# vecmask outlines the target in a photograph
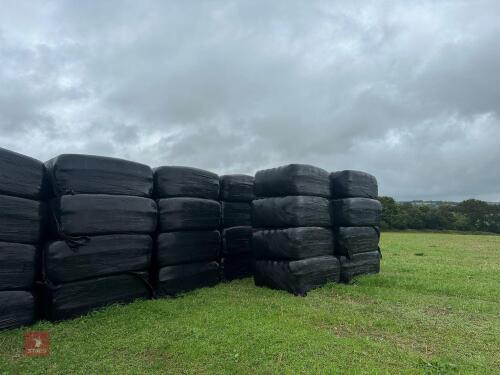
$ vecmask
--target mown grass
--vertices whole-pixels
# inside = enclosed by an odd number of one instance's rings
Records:
[[[49,330],[51,337],[50,357],[28,358],[22,355],[24,329],[0,333],[0,374],[68,374],[215,373],[219,374],[322,373],[500,373],[500,236],[457,235],[453,234],[384,233],[382,237],[383,260],[381,274],[362,277],[353,285],[328,285],[312,292],[305,298],[295,297],[284,292],[255,287],[251,279],[244,280],[196,291],[179,298],[137,302],[127,306],[111,306],[78,319],[57,324],[41,322],[28,330]]]

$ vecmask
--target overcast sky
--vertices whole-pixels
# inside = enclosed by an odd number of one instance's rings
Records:
[[[470,197],[500,202],[500,1],[253,1],[40,1],[2,1],[0,15],[0,145],[45,161],[61,153],[88,153],[126,158],[152,165],[185,165],[205,168],[220,173],[253,173],[259,169],[295,162],[313,164],[329,170],[360,169],[375,174],[379,181],[380,193],[402,199],[436,199],[459,200]]]

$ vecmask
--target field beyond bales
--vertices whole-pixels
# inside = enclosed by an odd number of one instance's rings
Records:
[[[360,278],[355,285],[330,285],[310,293],[307,298],[295,297],[287,293],[254,287],[252,280],[248,279],[193,292],[181,298],[139,302],[126,306],[113,306],[78,319],[57,324],[39,323],[28,330],[46,330],[50,332],[51,354],[43,358],[25,358],[22,353],[24,329],[0,333],[0,374],[58,374],[219,373],[291,373],[500,373],[500,236],[417,233],[383,233],[382,238],[383,261],[381,274]]]

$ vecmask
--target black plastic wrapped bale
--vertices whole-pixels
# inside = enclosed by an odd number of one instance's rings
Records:
[[[42,202],[29,199],[3,195],[0,195],[0,241],[22,243],[34,244],[42,240],[44,224],[46,223],[46,205]]]
[[[75,249],[70,248],[64,241],[55,241],[47,243],[44,250],[44,269],[45,277],[53,283],[58,284],[132,271],[141,271],[150,268],[153,244],[152,236],[146,235],[118,235],[91,236],[88,241]]]
[[[184,197],[190,197],[219,200],[219,178],[217,174],[205,170],[194,168],[178,166],[165,166],[154,169],[154,175],[155,197],[158,198]]]
[[[159,296],[174,296],[181,293],[186,292],[203,287],[213,286],[220,282],[220,270],[218,262],[205,262],[201,263],[197,263],[162,267],[159,272],[158,288],[157,292]]]
[[[53,230],[57,233],[71,236],[88,235],[121,234],[130,234],[134,233],[141,234],[151,233],[156,230],[157,218],[157,207],[155,201],[148,198],[128,196],[78,194],[80,195],[67,195],[51,200]]]
[[[248,253],[252,253],[252,247],[251,245],[253,229],[251,226],[237,226],[222,230],[223,238],[222,254],[226,255],[234,255]]]
[[[38,261],[38,253],[36,245],[12,243],[4,242],[0,242],[0,290],[28,290],[33,288],[35,280]]]
[[[220,232],[215,229],[210,231],[183,231],[163,233],[159,234],[157,241],[158,255],[158,266],[162,266],[201,262],[214,261],[218,259],[221,247],[221,239]]]
[[[253,227],[258,228],[278,228],[295,227],[310,226],[331,227],[331,221],[329,207],[329,201],[325,198],[309,196],[288,196],[283,197],[259,199],[252,201],[252,215]]]
[[[121,195],[148,197],[152,196],[153,186],[153,172],[150,167],[139,163],[110,157],[76,154],[63,154],[46,162],[47,172],[53,195],[58,196],[70,194],[98,194]]]
[[[226,227],[241,226],[252,226],[251,211],[251,203],[243,202],[222,202],[222,226],[228,228]]]
[[[291,164],[286,166],[258,171],[255,176],[254,187],[256,197],[269,197],[293,195],[301,195],[325,197],[330,197],[329,176],[328,172],[320,168],[309,165],[299,164]]]
[[[123,304],[132,302],[137,299],[143,299],[151,297],[151,290],[147,282],[147,273],[137,273],[135,274],[124,274],[104,277],[58,285],[46,285],[43,294],[43,305],[45,318],[52,321],[57,321],[76,317],[87,313],[94,309],[106,306],[112,304]]]
[[[335,229],[335,255],[342,255],[351,256],[355,254],[366,252],[374,251],[378,249],[379,239],[379,230],[375,227],[339,227]]]
[[[382,211],[382,204],[377,200],[365,198],[347,198],[345,199],[340,199],[331,201],[333,222],[335,226],[378,226],[380,222]]]
[[[255,198],[254,191],[254,177],[246,175],[238,174],[233,175],[224,175],[220,177],[220,199],[224,201],[235,202],[251,202]]]
[[[333,255],[334,251],[334,237],[330,229],[319,227],[299,227],[297,228],[258,230],[254,231],[252,241],[253,253],[257,259],[278,259],[291,260],[322,256],[327,255]]]
[[[36,200],[41,200],[44,196],[45,189],[44,178],[44,166],[42,162],[24,155],[1,148],[0,149],[0,194],[16,196]]]
[[[159,212],[159,227],[160,231],[196,230],[219,229],[221,221],[221,206],[219,202],[213,200],[197,198],[169,198],[158,200]]]
[[[35,322],[36,316],[35,300],[31,292],[23,291],[0,291],[0,330],[15,328],[31,325]]]
[[[369,274],[379,273],[380,269],[380,253],[376,251],[355,254],[349,258],[342,256],[339,259],[341,267],[341,282],[348,283],[352,282],[353,278],[360,275]]]
[[[366,198],[370,198],[374,199],[378,197],[378,187],[376,178],[372,175],[364,172],[351,170],[343,170],[345,171],[334,172],[330,174],[330,181],[331,195],[333,199],[355,197]]]
[[[263,260],[257,260],[255,264],[254,278],[256,286],[263,286],[287,291],[296,295],[306,295],[309,290],[322,286],[329,282],[338,282],[340,277],[340,265],[338,259],[333,256],[322,256],[299,260],[289,261]]]
[[[223,258],[221,267],[223,271],[223,279],[229,281],[249,277],[253,275],[255,263],[255,259],[251,253],[249,254],[239,254],[227,256]]]

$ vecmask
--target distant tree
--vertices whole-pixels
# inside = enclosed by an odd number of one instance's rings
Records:
[[[381,223],[380,225],[382,229],[386,229],[395,228],[397,213],[398,215],[398,207],[396,201],[391,197],[382,196],[378,198],[381,203],[383,208],[382,215]]]
[[[451,229],[453,230],[464,231],[470,230],[469,221],[468,219],[463,213],[459,212],[453,212],[453,225]]]
[[[471,199],[461,202],[457,207],[458,210],[468,218],[469,227],[479,231],[482,230],[486,230],[487,224],[487,218],[490,211],[490,206],[486,202],[474,199]]]
[[[407,228],[412,229],[423,229],[427,228],[426,223],[426,216],[428,216],[428,212],[429,208],[425,206],[416,206],[406,203],[401,205],[402,209],[401,216],[406,218],[406,224]]]
[[[483,201],[472,199],[466,200],[456,205],[452,205],[444,203],[431,206],[422,204],[418,205],[410,203],[398,203],[391,197],[382,196],[378,199],[382,203],[383,209],[381,224],[381,229],[418,229],[474,231],[483,231],[500,233],[500,205],[492,205]]]

